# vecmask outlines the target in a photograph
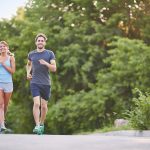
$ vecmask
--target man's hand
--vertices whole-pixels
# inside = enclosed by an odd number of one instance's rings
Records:
[[[55,60],[51,60],[51,62],[49,63],[42,59],[39,60],[40,64],[44,65],[48,67],[50,71],[55,72],[56,72],[56,64]]]
[[[27,74],[27,79],[30,80],[32,79],[32,75],[31,74]]]
[[[44,65],[48,65],[48,64],[45,60],[41,59],[39,60],[40,64]]]

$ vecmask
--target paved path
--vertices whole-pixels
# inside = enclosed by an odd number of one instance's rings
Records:
[[[0,150],[150,150],[150,137],[136,137],[116,136],[96,135],[27,135],[15,134],[17,135],[9,134],[1,134],[0,137]]]

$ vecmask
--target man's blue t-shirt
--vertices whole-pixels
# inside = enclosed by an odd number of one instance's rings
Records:
[[[40,64],[39,60],[42,59],[49,63],[50,63],[51,60],[55,59],[55,57],[54,53],[50,50],[45,50],[41,52],[37,52],[37,50],[33,50],[35,51],[31,51],[28,55],[28,59],[32,62],[32,76],[31,83],[41,84],[46,85],[50,85],[51,83],[49,73],[49,68],[47,66]]]

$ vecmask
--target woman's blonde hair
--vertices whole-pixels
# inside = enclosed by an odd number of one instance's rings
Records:
[[[7,42],[5,41],[0,41],[0,44],[3,44],[9,48],[9,46]],[[11,53],[9,49],[8,50],[7,54],[11,56],[14,56],[14,53]]]
[[[0,41],[0,44],[4,44],[5,46],[9,47],[8,43],[5,41]]]

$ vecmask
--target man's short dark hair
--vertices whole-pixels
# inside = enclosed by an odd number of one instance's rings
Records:
[[[37,41],[38,37],[42,37],[46,40],[44,41],[47,41],[47,38],[45,34],[43,33],[38,33],[35,38],[35,41]]]

